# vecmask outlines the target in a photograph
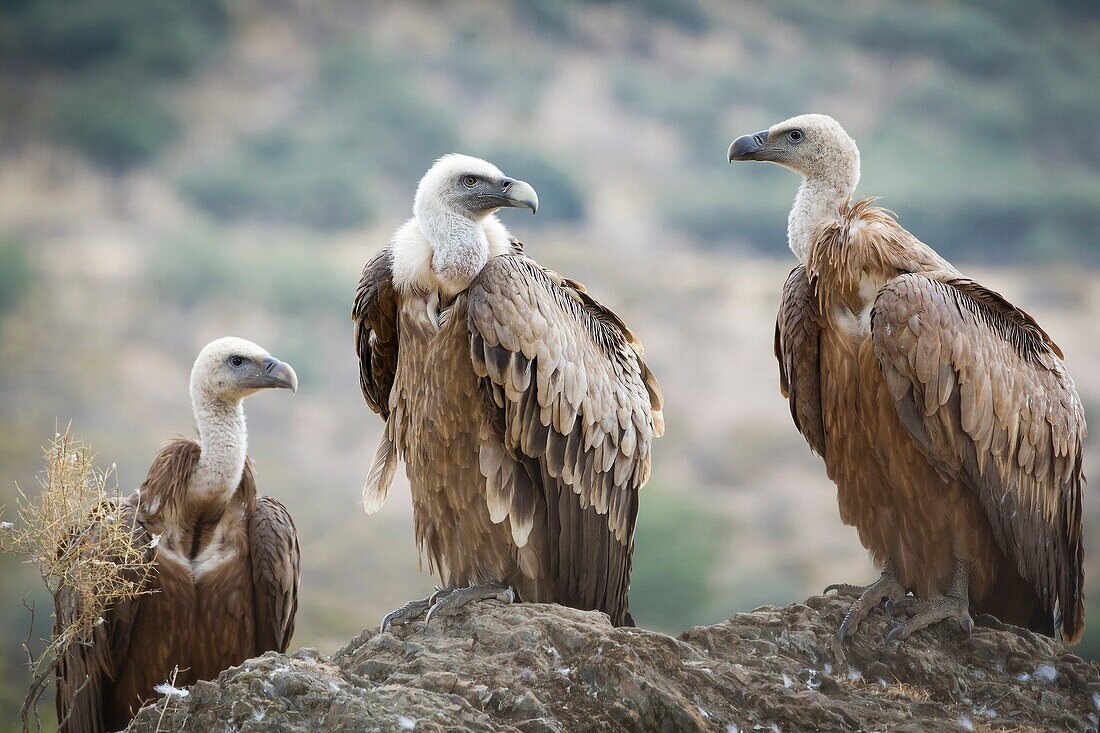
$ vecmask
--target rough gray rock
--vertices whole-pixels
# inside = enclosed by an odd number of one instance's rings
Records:
[[[216,682],[198,682],[186,697],[170,697],[143,709],[129,728],[133,733],[251,731],[522,731],[529,733],[592,731],[871,731],[1096,730],[1100,691],[1100,670],[1049,639],[984,618],[968,640],[954,623],[920,632],[899,646],[880,643],[889,625],[881,611],[871,615],[845,653],[834,636],[847,604],[833,598],[812,597],[805,604],[762,608],[713,626],[692,628],[676,638],[647,630],[611,628],[605,615],[546,605],[485,603],[469,611],[385,633],[365,631],[329,659],[307,648],[288,655],[269,653],[223,673]]]

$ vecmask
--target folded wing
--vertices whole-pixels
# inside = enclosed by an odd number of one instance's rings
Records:
[[[964,479],[979,495],[1000,547],[1030,582],[1054,618],[1059,616],[1064,637],[1071,642],[1079,637],[1084,624],[1081,527],[1082,443],[1086,429],[1081,401],[1060,360],[1061,353],[1035,321],[994,292],[962,277],[940,280],[911,273],[891,280],[879,295],[872,314],[872,343],[902,422],[937,468]]]
[[[774,351],[779,364],[781,389],[783,395],[788,398],[791,413],[797,428],[802,433],[813,450],[821,456],[825,456],[825,437],[821,399],[821,386],[819,362],[820,334],[820,318],[818,302],[807,276],[804,264],[792,270],[784,286],[780,308],[776,321]]]
[[[545,540],[558,603],[607,611],[615,623],[629,623],[627,595],[639,490],[649,478],[652,440],[663,432],[660,388],[643,360],[640,343],[617,316],[590,297],[581,285],[544,269],[520,253],[492,258],[468,290],[468,321],[472,359],[492,414],[494,436],[485,436],[479,463],[487,481],[487,500],[493,521],[508,519],[516,546],[525,547],[537,520],[545,520]]]
[[[254,602],[256,645],[256,655],[272,650],[285,652],[293,634],[298,601],[298,590],[300,578],[300,552],[295,527],[289,513],[283,505],[270,497],[261,496],[256,499],[256,509],[250,514],[248,523]]]

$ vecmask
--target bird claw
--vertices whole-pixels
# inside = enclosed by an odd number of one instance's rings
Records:
[[[846,583],[839,583],[835,584],[831,584],[823,589],[822,595],[828,594],[831,591],[836,591],[837,596],[859,596],[863,594],[867,588],[866,586],[859,586]]]
[[[851,604],[837,632],[838,638],[842,646],[846,646],[849,637],[853,635],[866,616],[869,615],[870,608],[866,607],[861,596]]]
[[[900,586],[890,570],[886,568],[878,580],[865,587],[842,583],[829,585],[823,592],[836,591],[838,596],[857,596],[856,600],[852,602],[838,631],[838,637],[842,645],[846,644],[848,638],[855,634],[863,620],[878,606],[885,600],[889,603],[904,596],[905,590]]]
[[[846,645],[849,632],[849,622],[850,614],[847,614],[838,631],[838,637],[841,645]]]
[[[902,599],[892,604],[892,610],[901,612],[910,617],[907,621],[898,624],[887,633],[884,640],[887,644],[905,640],[915,632],[938,622],[954,618],[961,629],[969,638],[973,631],[974,623],[969,614],[967,599],[951,596],[938,596],[926,599],[910,598]]]
[[[883,607],[887,617],[894,618],[897,612],[906,613],[911,609],[919,602],[917,598],[909,596],[896,599],[888,599]]]
[[[448,589],[442,589],[437,586],[435,591],[432,595],[425,598],[408,602],[384,616],[380,624],[379,632],[384,634],[390,626],[402,625],[423,616],[431,607],[440,593],[446,593]]]
[[[508,603],[515,602],[516,595],[512,588],[495,582],[489,582],[462,588],[454,589],[437,598],[437,594],[433,595],[431,605],[425,616],[425,626],[430,625],[432,618],[441,613],[445,615],[471,602],[487,600],[498,600]]]
[[[905,631],[905,625],[898,625],[891,629],[886,635],[883,642],[888,645],[898,640],[898,636]]]

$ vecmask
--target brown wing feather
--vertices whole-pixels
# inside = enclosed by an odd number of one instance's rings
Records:
[[[779,364],[781,391],[788,400],[793,420],[813,450],[821,456],[825,456],[825,438],[821,400],[821,386],[819,365],[820,321],[818,301],[803,264],[792,270],[785,284],[775,329],[774,353]]]
[[[146,477],[139,490],[139,504],[140,520],[146,523],[159,521],[160,515],[169,510],[181,506],[185,497],[191,472],[201,453],[201,446],[191,438],[178,437],[166,442],[155,457]],[[152,530],[157,531],[155,525]]]
[[[352,314],[355,327],[355,346],[360,365],[360,383],[363,394],[370,407],[385,418],[389,415],[389,401],[397,366],[399,340],[398,336],[397,297],[392,281],[392,250],[387,247],[374,256],[365,266],[356,294]]]
[[[285,652],[293,634],[298,601],[298,590],[300,578],[300,551],[295,527],[289,513],[281,503],[267,496],[261,496],[256,500],[255,510],[249,515],[248,526],[255,610],[256,655],[272,650]]]
[[[902,420],[934,464],[950,474],[963,477],[979,494],[999,545],[1032,585],[1053,619],[1058,614],[1064,637],[1071,642],[1080,637],[1084,622],[1081,526],[1082,441],[1086,433],[1083,409],[1073,383],[1059,359],[1060,352],[1033,320],[999,295],[969,280],[957,277],[945,282],[910,273],[893,280],[881,291],[872,314],[873,345]]]
[[[116,604],[104,612],[104,624],[95,627],[88,643],[72,645],[58,660],[56,698],[57,721],[66,721],[61,730],[65,733],[103,733],[118,727],[111,710],[106,709],[105,695],[129,657],[131,634],[144,597],[140,596]],[[72,588],[63,585],[55,598],[55,635],[68,626],[80,615],[80,597]],[[139,521],[132,499],[122,505],[119,520],[132,530],[131,541],[135,547],[149,548],[152,536]],[[146,587],[154,591],[159,587],[156,576],[146,578]],[[95,513],[100,517],[107,513],[113,514],[113,508]],[[97,532],[97,527],[92,525],[86,531]]]
[[[641,358],[641,347],[619,318],[587,295],[581,286],[537,265],[522,254],[493,257],[468,290],[468,321],[474,367],[482,382],[499,436],[512,460],[503,460],[492,445],[484,449],[481,463],[489,484],[487,500],[493,517],[508,516],[517,545],[523,548],[529,536],[545,537],[558,603],[606,611],[617,624],[630,623],[627,595],[639,490],[649,477],[651,441],[663,432],[660,388]],[[545,517],[546,531],[530,535],[536,517]],[[515,461],[523,465],[522,475],[507,475]]]

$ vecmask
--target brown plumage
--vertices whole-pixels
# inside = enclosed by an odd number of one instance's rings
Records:
[[[177,666],[176,687],[216,677],[220,671],[269,650],[285,651],[293,634],[299,575],[299,549],[292,518],[280,502],[258,494],[251,462],[245,457],[235,482],[224,491],[205,493],[197,490],[208,467],[201,462],[205,444],[214,455],[230,444],[243,458],[243,436],[226,433],[196,409],[205,443],[182,438],[170,441],[159,451],[140,490],[123,502],[135,546],[146,548],[156,570],[147,581],[150,592],[109,608],[88,645],[76,645],[58,662],[57,712],[69,733],[98,733],[123,729],[142,705],[157,697],[154,686],[168,681]],[[289,377],[278,377],[280,367],[267,367],[262,377],[247,376],[246,390],[290,385]],[[56,617],[61,626],[76,613],[74,595],[63,587],[57,598]],[[254,356],[235,339],[231,343],[233,355]],[[283,374],[294,374],[285,363]]]
[[[1077,641],[1084,626],[1081,528],[1082,444],[1086,429],[1082,405],[1056,345],[1028,314],[958,271],[868,199],[850,203],[848,198],[858,179],[858,152],[834,120],[807,114],[734,142],[730,159],[768,160],[795,169],[806,177],[790,221],[791,248],[804,260],[787,279],[777,320],[775,347],[782,387],[798,427],[836,482],[842,520],[857,527],[861,540],[886,571],[883,580],[867,589],[853,607],[850,632],[881,598],[897,602],[906,590],[923,600],[903,602],[921,613],[893,636],[901,638],[938,618],[955,617],[966,626],[971,613],[991,613],[1006,622]]]
[[[641,358],[641,346],[619,318],[591,298],[581,285],[535,264],[488,210],[467,211],[472,233],[469,247],[482,246],[482,266],[463,277],[440,276],[437,268],[448,243],[433,240],[434,190],[471,175],[517,184],[483,161],[452,155],[440,161],[420,185],[416,217],[365,267],[353,311],[363,391],[369,405],[386,419],[385,435],[365,490],[366,509],[375,510],[383,501],[398,454],[405,460],[412,488],[416,537],[430,567],[450,587],[499,581],[514,587],[521,599],[603,610],[619,625],[632,623],[627,600],[639,490],[649,477],[651,440],[662,432],[659,387]],[[427,263],[418,270],[410,262]]]

